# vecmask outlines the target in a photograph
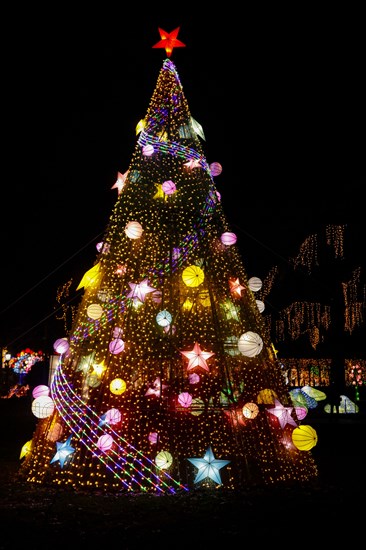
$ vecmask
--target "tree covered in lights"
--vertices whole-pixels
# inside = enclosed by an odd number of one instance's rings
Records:
[[[224,213],[214,178],[221,173],[221,165],[216,162],[208,164],[202,146],[203,130],[191,114],[176,67],[170,58],[174,46],[184,46],[177,38],[178,29],[169,34],[159,29],[161,40],[154,47],[164,47],[168,56],[164,61],[145,117],[136,128],[136,145],[127,171],[119,174],[115,185],[118,195],[94,263],[80,281],[81,299],[69,335],[54,342],[60,360],[50,386],[34,388],[32,410],[39,419],[32,439],[23,455],[18,477],[34,484],[54,484],[82,489],[135,492],[174,493],[200,487],[223,487],[233,489],[250,486],[311,482],[317,478],[317,469],[310,450],[317,442],[316,432],[302,420],[290,397],[276,353],[263,320],[261,302],[255,296],[262,282],[255,277],[248,280],[230,224]]]

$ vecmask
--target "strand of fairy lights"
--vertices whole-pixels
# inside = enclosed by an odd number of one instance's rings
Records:
[[[106,461],[112,462],[117,469],[123,470],[125,474],[129,475],[133,481],[137,483],[141,486],[138,481],[122,467],[127,465],[133,469],[149,483],[155,487],[159,491],[163,492],[163,489],[153,482],[150,478],[145,476],[138,468],[129,462],[121,455],[124,454],[138,462],[140,466],[148,471],[150,476],[154,478],[170,492],[174,492],[174,488],[171,487],[165,482],[138,458],[131,453],[126,451],[116,440],[119,440],[153,467],[156,468],[156,464],[151,460],[136,449],[121,436],[111,428],[107,432],[115,437],[114,441],[118,448],[118,452],[114,450],[107,452],[103,451],[104,456],[95,452],[96,443],[90,435],[80,429],[80,423],[98,439],[98,431],[103,434],[107,433],[100,425],[101,419],[73,390],[63,373],[61,363],[56,371],[51,388],[51,394],[57,408],[71,430],[88,449],[95,456],[123,483],[128,487],[128,485],[112,467]],[[173,483],[181,489],[189,490],[174,479],[166,472],[163,474]],[[81,436],[82,433],[90,441],[91,447]],[[91,420],[93,415],[98,421]],[[97,432],[92,428],[97,428]],[[119,461],[123,461],[122,466]],[[69,399],[73,396],[73,400]]]

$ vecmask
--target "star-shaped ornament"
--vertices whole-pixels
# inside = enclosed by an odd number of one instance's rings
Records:
[[[185,163],[184,162],[184,166],[190,170],[194,169],[195,168],[200,168],[201,166],[200,161],[201,163],[201,159],[191,159]]]
[[[141,283],[137,283],[137,284],[129,282],[130,283],[128,283],[131,289],[131,291],[127,294],[127,298],[130,298],[134,300],[138,300],[142,303],[144,303],[145,298],[148,293],[154,292],[157,290],[154,288],[149,286],[148,281],[148,279],[144,279]]]
[[[245,287],[240,284],[239,279],[238,277],[236,280],[231,279],[229,282],[230,290],[232,294],[237,295],[241,297],[241,295],[242,289],[243,291]]]
[[[119,171],[118,174],[118,176],[116,181],[112,187],[111,188],[111,189],[115,189],[115,187],[118,191],[118,196],[121,193],[125,185],[126,180],[129,171],[128,170],[123,174],[122,175]]]
[[[219,470],[231,462],[228,460],[223,460],[215,459],[211,446],[209,446],[203,458],[187,458],[198,470],[194,483],[198,483],[207,478],[211,479],[218,484],[222,483],[220,474]]]
[[[165,198],[165,194],[162,188],[162,184],[155,184],[157,191],[153,197],[155,199],[163,199]]]
[[[76,369],[76,372],[81,371],[86,375],[92,365],[94,360],[95,352],[92,352],[92,353],[86,356],[82,356],[80,360],[79,364]]]
[[[160,377],[157,377],[152,385],[148,389],[145,394],[145,396],[152,395],[156,395],[154,396],[160,397],[163,390],[169,386],[166,385],[161,383]]]
[[[282,429],[284,429],[287,424],[293,425],[293,426],[297,427],[297,424],[293,418],[292,419],[291,412],[293,411],[293,407],[285,407],[275,398],[275,407],[273,408],[267,409],[268,413],[272,414],[277,417],[280,423]]]
[[[196,367],[200,367],[209,372],[209,368],[206,362],[211,356],[216,355],[212,352],[208,352],[202,351],[197,341],[191,351],[181,351],[181,354],[188,358],[189,362],[187,368],[188,372]]]
[[[60,461],[61,468],[63,468],[65,461],[68,457],[71,454],[76,450],[70,445],[72,437],[71,435],[66,441],[61,443],[59,442],[56,443],[57,449],[57,451],[50,463],[52,463],[56,461]]]
[[[176,29],[169,33],[160,28],[158,29],[160,34],[161,40],[156,43],[152,48],[164,48],[168,57],[170,57],[175,46],[176,47],[185,47],[184,43],[177,39],[179,33],[180,27],[177,27]]]

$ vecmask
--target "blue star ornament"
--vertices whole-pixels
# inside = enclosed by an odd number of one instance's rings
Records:
[[[56,443],[57,447],[57,451],[50,463],[52,463],[56,461],[60,461],[61,468],[63,468],[66,458],[76,450],[70,445],[70,444],[72,436],[70,436],[66,441],[61,443],[59,442]]]
[[[223,460],[215,459],[211,446],[209,446],[203,458],[187,458],[198,470],[194,483],[198,483],[206,478],[210,478],[211,479],[218,484],[222,484],[219,470],[231,462],[228,460]]]

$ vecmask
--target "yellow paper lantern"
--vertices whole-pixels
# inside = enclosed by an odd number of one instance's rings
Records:
[[[253,357],[257,355],[262,351],[263,345],[263,340],[258,334],[251,331],[248,331],[239,337],[238,343],[238,347],[240,352],[244,355],[248,357]]]
[[[173,458],[171,454],[167,451],[162,451],[157,454],[155,458],[155,462],[158,468],[163,469],[168,469],[171,465],[173,461]]]
[[[195,265],[192,265],[183,270],[182,277],[184,283],[189,287],[196,287],[200,285],[204,280],[204,274],[203,270],[199,267]]]
[[[201,415],[204,411],[205,408],[205,404],[203,400],[199,398],[193,398],[191,403],[191,407],[190,412],[193,416],[197,416]]]
[[[120,378],[116,378],[111,381],[110,386],[110,391],[115,395],[121,395],[126,389],[126,382],[122,379]]]
[[[249,419],[253,419],[258,415],[259,411],[259,409],[256,403],[252,402],[249,402],[244,405],[242,409],[243,415],[244,417]]]
[[[309,425],[301,425],[293,430],[292,435],[292,441],[296,448],[300,450],[307,451],[313,448],[317,444],[318,438],[316,431]]]

